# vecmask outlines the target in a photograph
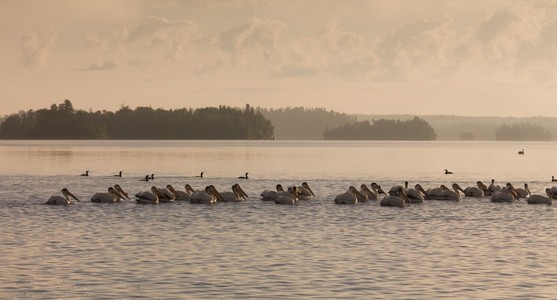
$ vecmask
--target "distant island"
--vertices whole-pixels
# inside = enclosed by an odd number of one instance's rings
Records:
[[[274,109],[251,107],[248,103],[243,109],[224,106],[193,109],[187,108],[165,110],[161,108],[141,107],[131,108],[123,105],[117,112],[76,110],[68,99],[59,104],[52,104],[50,108],[35,110],[23,111],[0,118],[0,139],[230,139],[256,140],[267,139],[290,140],[452,140],[547,141],[557,137],[557,118],[543,117],[477,117],[430,115],[425,116],[405,115],[351,115],[321,108],[291,107]]]
[[[115,112],[75,110],[69,99],[58,105],[54,104],[48,109],[31,110],[8,116],[0,125],[0,138],[5,139],[171,139],[241,139],[248,140],[273,139],[273,127],[270,121],[264,118],[262,114],[247,104],[244,110],[225,106],[194,109],[178,109],[174,110],[154,109],[150,107],[138,107],[134,109],[124,106]]]
[[[413,119],[404,121],[396,120],[389,120],[385,119],[375,120],[373,122],[365,121],[358,122],[351,124],[346,124],[340,127],[332,129],[326,129],[324,133],[324,139],[329,140],[436,140],[436,134],[432,127],[425,121],[415,116]]]

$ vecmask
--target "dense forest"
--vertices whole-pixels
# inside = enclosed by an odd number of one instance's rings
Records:
[[[134,109],[125,106],[114,112],[103,111],[89,112],[81,110],[75,110],[69,99],[58,105],[54,104],[48,109],[31,110],[6,117],[0,126],[0,138],[5,139],[273,139],[273,127],[270,121],[264,118],[261,113],[248,105],[243,110],[226,106],[201,108],[193,110],[184,108],[175,110],[153,109],[149,107],[138,107]]]
[[[356,122],[356,118],[343,113],[328,111],[323,108],[288,107],[279,109],[267,109],[261,108],[259,109],[264,116],[271,121],[274,127],[275,139],[306,140],[319,140],[323,139],[323,132],[327,127],[332,128],[341,126],[348,123],[352,123]]]
[[[539,125],[535,125],[528,123],[524,123],[522,124],[515,124],[509,125],[505,124],[499,127],[495,132],[496,140],[501,141],[547,141],[551,140],[551,136],[550,132]]]
[[[398,120],[391,120],[385,119],[375,120],[370,123],[369,121],[363,121],[350,124],[346,124],[340,127],[332,129],[326,129],[324,133],[324,139],[329,140],[436,140],[436,134],[432,127],[424,120],[414,116],[414,119],[404,121]]]

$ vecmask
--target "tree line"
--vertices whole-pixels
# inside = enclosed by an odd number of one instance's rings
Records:
[[[326,129],[324,133],[324,139],[329,140],[436,140],[437,137],[435,132],[428,122],[415,116],[413,119],[404,121],[388,119],[382,119],[370,121],[363,121],[345,125],[332,129]]]
[[[271,122],[264,117],[261,112],[248,105],[243,109],[224,106],[195,109],[154,109],[150,107],[138,107],[134,109],[124,106],[114,113],[106,110],[94,112],[74,109],[71,101],[66,100],[60,104],[54,104],[48,109],[31,110],[10,115],[0,124],[0,138],[5,139],[272,139],[274,129]]]
[[[505,124],[497,128],[495,132],[496,140],[501,141],[547,141],[551,140],[551,133],[542,126],[528,123],[523,123],[521,124],[515,124],[509,125]]]

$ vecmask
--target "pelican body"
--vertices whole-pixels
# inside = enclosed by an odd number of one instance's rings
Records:
[[[239,184],[234,184],[232,187],[232,191],[230,192],[223,192],[219,194],[222,196],[224,202],[239,202],[248,198],[249,198],[242,188],[241,188]]]
[[[546,192],[547,197],[545,196],[540,195],[536,194],[530,196],[526,200],[528,204],[546,204],[551,205],[553,199],[557,199],[557,196],[552,192],[550,188],[546,188],[545,192]]]
[[[335,204],[356,204],[358,203],[358,199],[362,199],[365,198],[367,202],[367,198],[363,195],[357,190],[354,186],[350,186],[347,191],[343,193],[336,196],[334,200]]]
[[[175,200],[178,201],[190,201],[190,198],[194,191],[189,184],[186,184],[185,189],[185,191],[177,190],[171,185],[169,183],[166,187],[166,189],[170,191],[173,195]]]
[[[272,190],[265,190],[260,194],[262,202],[263,201],[272,201],[276,200],[279,195],[280,192],[284,192],[284,190],[281,184],[277,184],[276,187],[276,191]]]
[[[519,200],[518,196],[512,185],[509,187],[504,187],[499,191],[492,194],[491,199],[492,202],[513,202]]]
[[[63,196],[51,196],[47,201],[45,204],[54,205],[69,205],[74,203],[70,199],[74,199],[79,202],[81,201],[66,188],[63,188],[61,191]]]
[[[135,195],[136,197],[136,202],[142,204],[158,204],[161,197],[166,197],[154,186],[148,191],[140,192]]]
[[[380,206],[384,206],[405,207],[409,201],[409,200],[402,187],[401,187],[397,189],[396,194],[397,195],[389,195],[383,198],[381,201]]]
[[[298,187],[298,193],[299,191],[298,197],[299,195],[299,200],[307,200],[311,198],[309,197],[315,197],[315,196],[312,190],[309,186],[307,182],[303,182],[301,186],[302,187]]]
[[[283,204],[290,205],[298,203],[299,198],[298,197],[298,190],[294,185],[293,187],[289,187],[288,186],[287,191],[283,191],[278,193],[278,197],[273,201],[277,204]]]
[[[199,191],[194,192],[190,197],[190,203],[199,204],[210,204],[215,203],[218,201],[223,201],[222,197],[211,184],[210,186],[206,186],[205,190]]]
[[[108,188],[108,193],[95,193],[91,198],[91,202],[102,203],[109,203],[120,202],[121,200],[125,200],[125,199],[115,188],[111,187]]]

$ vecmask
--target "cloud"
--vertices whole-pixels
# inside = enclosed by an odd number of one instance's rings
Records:
[[[197,29],[196,23],[186,20],[170,21],[163,17],[150,16],[143,19],[131,30],[126,29],[124,34],[121,36],[129,43],[131,43],[143,40],[152,41],[153,39],[158,40],[168,40],[173,38],[169,31],[173,30],[191,32]]]
[[[445,15],[440,18],[431,20],[425,19],[409,22],[392,32],[384,39],[377,44],[375,51],[378,61],[377,71],[375,75],[377,79],[388,80],[412,80],[435,77],[444,77],[456,71],[469,51],[457,33],[449,29],[452,19]]]
[[[86,45],[89,49],[98,50],[106,50],[108,47],[108,41],[105,39],[99,37],[97,33],[87,32],[86,35],[85,41]]]
[[[116,69],[118,65],[114,61],[110,61],[106,61],[93,63],[86,67],[85,68],[77,69],[77,71],[107,71]]]
[[[25,67],[35,67],[47,65],[49,57],[56,41],[58,35],[58,31],[52,28],[39,35],[35,33],[21,37],[20,41],[21,43],[21,52],[20,63]]]
[[[284,22],[276,20],[265,20],[251,17],[248,21],[220,33],[217,38],[217,42],[220,48],[231,54],[234,63],[245,54],[254,50],[259,52],[263,57],[264,61],[271,66],[276,64],[280,57],[282,50],[280,39],[281,39],[281,33],[289,27]]]

